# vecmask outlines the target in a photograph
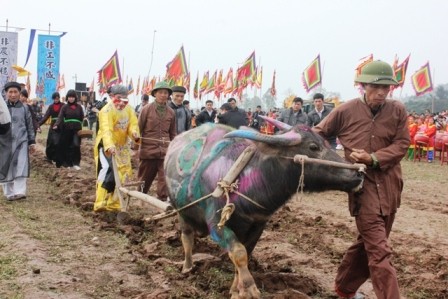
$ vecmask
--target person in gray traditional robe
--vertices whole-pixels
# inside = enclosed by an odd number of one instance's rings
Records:
[[[0,135],[6,134],[10,129],[11,125],[11,119],[10,114],[5,101],[2,99],[0,99]]]
[[[7,200],[11,201],[26,198],[26,181],[30,171],[29,160],[29,152],[34,150],[35,142],[35,136],[30,109],[20,101],[20,93],[21,87],[19,83],[15,82],[7,82],[4,87],[6,94],[6,103],[11,119],[11,129],[5,134],[0,135],[0,183],[3,189],[3,193]]]

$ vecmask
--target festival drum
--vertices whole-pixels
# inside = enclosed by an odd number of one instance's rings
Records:
[[[442,150],[443,144],[443,138],[444,134],[442,133],[437,133],[435,137],[435,145],[434,147],[436,151],[438,151]]]
[[[429,137],[423,134],[417,134],[415,137],[415,142],[418,143],[425,143],[425,144],[429,143]]]

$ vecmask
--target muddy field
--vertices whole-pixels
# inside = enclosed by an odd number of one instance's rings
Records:
[[[94,199],[95,181],[91,142],[83,141],[83,159],[80,171],[60,169],[44,161],[43,145],[32,159],[33,170],[28,185],[28,199],[8,204],[1,195],[0,206],[0,298],[139,298],[226,298],[233,278],[233,267],[226,253],[208,239],[197,239],[195,247],[195,267],[190,274],[181,274],[183,255],[176,218],[170,218],[157,222],[142,221],[145,217],[159,213],[150,207],[135,201],[130,205],[131,219],[122,224],[110,215],[96,215],[91,210]],[[337,298],[332,291],[336,269],[345,251],[356,236],[354,223],[348,212],[346,195],[337,191],[318,194],[305,194],[296,196],[272,218],[255,250],[250,262],[250,269],[264,298]],[[448,298],[448,165],[434,164],[403,161],[405,187],[402,203],[391,237],[391,243],[394,249],[394,263],[397,269],[403,298]],[[376,298],[368,281],[360,290],[369,298]],[[41,134],[39,142],[45,144]]]

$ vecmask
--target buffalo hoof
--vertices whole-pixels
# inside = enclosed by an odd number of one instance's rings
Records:
[[[231,291],[230,296],[231,294],[231,299],[259,299],[261,296],[262,295],[254,283],[253,285],[252,285],[245,289],[240,290],[239,292],[233,291]]]
[[[185,265],[182,269],[181,273],[184,274],[191,273],[193,269],[192,265],[191,267],[185,267]]]

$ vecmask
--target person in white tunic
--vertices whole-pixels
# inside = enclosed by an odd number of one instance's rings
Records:
[[[35,142],[35,136],[30,109],[20,101],[20,93],[21,87],[19,83],[15,82],[7,82],[4,87],[6,94],[6,103],[11,119],[11,128],[4,134],[0,134],[0,185],[2,183],[3,193],[7,200],[11,201],[26,198],[26,181],[30,171],[29,160],[29,152],[34,150]]]

